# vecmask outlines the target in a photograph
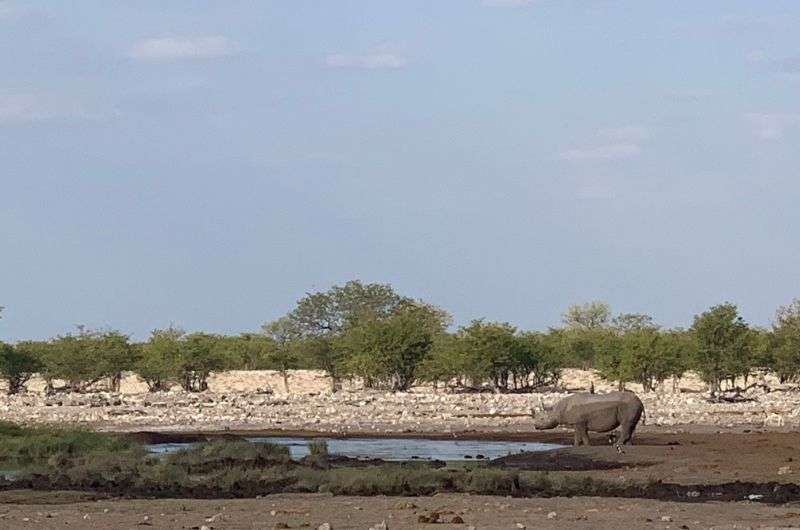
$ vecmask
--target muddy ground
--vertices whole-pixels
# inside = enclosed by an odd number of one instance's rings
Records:
[[[104,500],[89,502],[54,494],[41,494],[34,498],[14,492],[0,493],[0,528],[17,530],[26,528],[127,529],[200,529],[204,527],[217,530],[292,528],[315,528],[327,522],[334,529],[367,529],[384,521],[390,530],[422,528],[531,529],[688,529],[800,528],[800,507],[762,505],[743,502],[690,504],[647,500],[613,499],[591,497],[540,499],[522,499],[448,494],[422,498],[364,497],[333,497],[320,494],[277,495],[258,499],[230,500]],[[20,498],[28,504],[6,503]],[[433,516],[440,523],[424,523]]]
[[[101,495],[15,491],[0,493],[0,528],[137,528],[235,529],[312,528],[327,522],[334,528],[357,528],[366,529],[385,520],[389,529],[416,528],[521,528],[585,528],[800,528],[800,433],[763,432],[723,432],[661,433],[651,431],[637,435],[636,444],[619,454],[600,436],[593,437],[596,445],[506,458],[502,465],[549,471],[553,476],[586,477],[627,484],[648,482],[654,486],[655,499],[586,497],[531,499],[444,494],[431,497],[333,497],[326,495],[275,495],[257,499],[227,500],[144,500],[106,499]],[[567,431],[529,434],[524,439],[567,443],[570,437]],[[433,517],[438,524],[424,523]],[[519,435],[498,435],[505,439]]]

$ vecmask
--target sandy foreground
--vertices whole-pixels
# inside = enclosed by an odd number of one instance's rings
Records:
[[[148,393],[146,385],[134,375],[125,376],[120,393],[94,392],[84,394],[62,393],[45,397],[41,380],[33,380],[26,394],[0,397],[0,419],[33,423],[78,424],[101,430],[215,431],[234,430],[274,431],[279,430],[346,434],[351,433],[417,433],[430,434],[487,433],[524,433],[533,431],[531,411],[551,404],[571,392],[589,389],[592,384],[599,393],[615,389],[590,371],[566,370],[562,391],[533,394],[454,393],[423,386],[401,393],[366,390],[355,384],[346,385],[343,391],[332,394],[325,373],[308,370],[298,370],[291,373],[288,393],[279,374],[272,371],[236,371],[214,374],[210,379],[208,392],[187,393],[175,388],[168,392]],[[629,388],[638,392],[646,407],[646,426],[677,428],[712,426],[729,429],[745,426],[780,430],[796,428],[800,422],[800,392],[768,378],[761,380],[771,391],[756,386],[745,394],[748,401],[737,403],[708,403],[704,385],[695,377],[689,376],[656,392],[643,392],[633,384]]]
[[[624,499],[582,498],[522,499],[447,494],[430,497],[334,497],[318,494],[275,495],[259,499],[227,500],[104,500],[91,502],[63,499],[56,493],[27,499],[30,504],[0,504],[0,529],[50,528],[109,529],[227,529],[319,528],[327,522],[333,530],[354,529],[385,528],[393,530],[418,528],[533,529],[748,529],[800,528],[800,507],[759,505],[750,503],[710,503],[694,504]],[[442,522],[437,524],[422,523],[435,513]],[[15,492],[0,493],[0,502],[12,498]]]

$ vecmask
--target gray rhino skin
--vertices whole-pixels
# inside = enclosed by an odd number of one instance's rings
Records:
[[[615,445],[629,444],[635,429],[644,411],[644,407],[641,401],[634,393],[626,391],[603,394],[579,393],[560,400],[553,408],[539,416],[535,416],[534,425],[536,429],[552,429],[560,425],[575,427],[574,446],[590,444],[588,431],[606,433],[619,427],[619,435]]]

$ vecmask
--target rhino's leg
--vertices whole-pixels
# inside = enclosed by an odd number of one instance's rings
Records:
[[[588,430],[587,423],[583,421],[575,423],[575,435],[574,444],[575,446],[584,445],[590,445],[588,434]]]
[[[623,445],[630,444],[636,424],[633,422],[624,422],[620,425],[619,432],[619,438],[616,445]]]

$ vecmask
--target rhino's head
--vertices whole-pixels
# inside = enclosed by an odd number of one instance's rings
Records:
[[[539,406],[539,410],[532,409],[532,415],[534,418],[534,425],[535,429],[540,430],[552,429],[558,426],[558,421],[552,410],[546,408],[540,398]]]
[[[537,430],[541,430],[552,429],[558,426],[558,421],[554,418],[552,414],[548,413],[543,413],[535,417],[534,422],[534,426]]]

